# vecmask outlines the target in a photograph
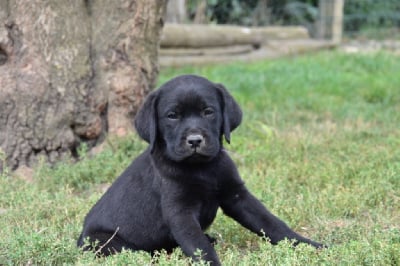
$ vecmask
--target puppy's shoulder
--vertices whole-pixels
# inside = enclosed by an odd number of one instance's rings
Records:
[[[221,194],[230,194],[234,192],[243,188],[244,186],[244,182],[242,179],[234,162],[231,158],[226,150],[222,150],[219,159],[219,167],[217,171],[218,179],[218,184],[219,190]]]
[[[224,170],[226,167],[226,170],[236,170],[236,166],[229,153],[226,149],[222,149],[219,156],[219,160],[220,168],[221,166]]]
[[[154,175],[154,171],[151,159],[150,151],[151,150],[147,149],[144,151],[136,157],[126,169],[120,176],[119,179],[132,179],[132,178],[136,179],[142,176],[147,177],[145,178],[150,178]]]
[[[219,175],[224,176],[227,178],[236,178],[234,179],[240,178],[239,175],[238,169],[237,169],[236,165],[230,156],[227,150],[223,149],[222,149],[219,156],[218,161],[218,167],[217,171]]]

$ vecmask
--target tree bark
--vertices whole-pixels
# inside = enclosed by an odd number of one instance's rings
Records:
[[[168,4],[167,4],[165,21],[168,23],[183,23],[187,20],[186,9],[186,0],[168,0]]]
[[[158,72],[157,61],[157,52],[163,21],[166,0],[147,1],[143,0],[130,1],[126,0],[107,1],[103,0],[58,1],[50,0],[1,0],[0,5],[0,146],[4,158],[0,158],[0,172],[4,166],[4,161],[12,170],[21,165],[30,165],[37,161],[38,156],[43,156],[51,163],[55,162],[64,154],[76,154],[76,149],[82,142],[86,142],[91,146],[103,140],[106,132],[123,135],[132,130],[131,121],[144,96],[154,87]]]
[[[207,13],[206,15],[207,7],[207,1],[205,0],[200,0],[200,1],[197,6],[196,9],[194,20],[194,24],[205,24],[207,21]]]

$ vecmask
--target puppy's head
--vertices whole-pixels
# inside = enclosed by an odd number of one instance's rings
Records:
[[[139,111],[135,119],[135,126],[140,136],[150,144],[151,151],[156,148],[161,149],[168,158],[174,161],[202,162],[210,160],[216,156],[222,147],[222,134],[229,144],[230,140],[230,133],[241,123],[242,113],[239,106],[228,92],[222,85],[213,83],[202,77],[191,75],[181,75],[167,82],[158,89],[150,94]]]

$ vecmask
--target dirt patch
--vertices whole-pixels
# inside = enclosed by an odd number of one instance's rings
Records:
[[[340,50],[341,50],[348,53],[371,53],[383,51],[387,51],[392,53],[398,56],[400,55],[400,41],[398,40],[351,40],[353,41],[348,41],[344,43],[340,46]]]

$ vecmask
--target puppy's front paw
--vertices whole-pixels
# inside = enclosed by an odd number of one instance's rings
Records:
[[[328,246],[324,244],[320,243],[310,240],[308,241],[310,242],[305,242],[312,246],[316,248],[317,249],[324,249],[328,248]]]

